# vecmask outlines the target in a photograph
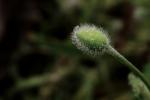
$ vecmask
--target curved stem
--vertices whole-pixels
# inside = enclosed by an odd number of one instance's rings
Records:
[[[150,90],[150,85],[148,80],[140,70],[138,69],[130,62],[123,56],[111,46],[109,46],[108,49],[108,54],[112,55],[114,57],[118,60],[119,60],[119,62],[125,65],[137,76],[145,83],[149,90]]]

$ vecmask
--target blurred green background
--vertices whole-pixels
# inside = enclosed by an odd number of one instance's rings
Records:
[[[82,53],[73,46],[70,39],[71,32],[75,26],[84,23],[94,24],[99,27],[103,27],[108,33],[111,39],[111,44],[130,61],[135,65],[150,79],[150,0],[0,0],[0,72],[0,100],[72,100],[142,100],[140,99],[134,99],[132,90],[128,83],[128,79],[129,69],[124,66],[110,56],[104,55],[95,58]]]

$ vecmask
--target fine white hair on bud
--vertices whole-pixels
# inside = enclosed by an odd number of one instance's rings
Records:
[[[108,46],[109,46],[110,42],[109,38],[108,37],[106,32],[101,28],[99,28],[93,25],[83,24],[85,25],[80,25],[75,27],[73,31],[71,36],[72,42],[78,49],[90,55],[96,56],[101,54],[106,51]]]

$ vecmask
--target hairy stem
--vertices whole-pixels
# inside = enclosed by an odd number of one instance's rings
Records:
[[[148,80],[140,70],[138,69],[130,62],[123,56],[111,46],[109,46],[108,49],[108,54],[112,55],[114,58],[115,58],[121,63],[125,65],[137,76],[145,83],[149,90],[150,90],[150,85]]]

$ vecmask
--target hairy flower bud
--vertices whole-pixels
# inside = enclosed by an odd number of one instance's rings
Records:
[[[88,54],[93,55],[95,56],[104,53],[107,48],[110,42],[108,37],[105,31],[101,28],[99,28],[93,25],[86,25],[88,24],[84,25],[76,26],[73,31],[72,35],[71,39],[72,38],[73,43],[76,47],[82,51],[87,53]]]

